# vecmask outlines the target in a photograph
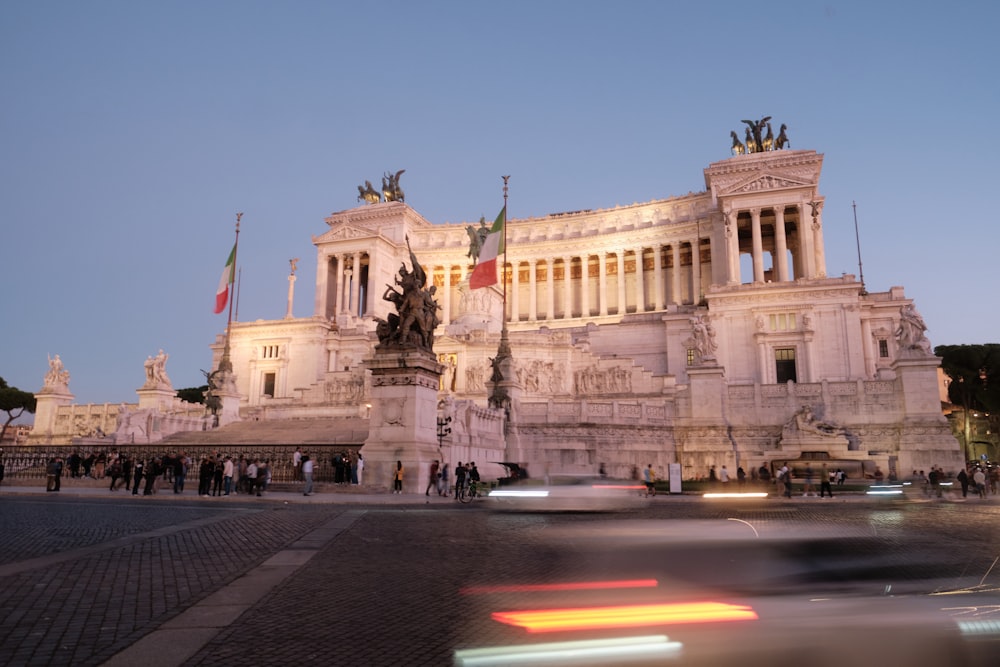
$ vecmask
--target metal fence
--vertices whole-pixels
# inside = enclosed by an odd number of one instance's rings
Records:
[[[210,456],[220,457],[231,456],[235,462],[239,459],[268,461],[271,472],[271,484],[296,482],[293,458],[297,445],[237,445],[200,448],[186,447],[182,450],[166,450],[156,445],[137,445],[125,444],[107,448],[41,445],[33,446],[10,446],[0,449],[0,461],[3,465],[4,482],[10,483],[18,480],[28,482],[45,480],[48,462],[53,458],[60,458],[63,462],[62,478],[72,477],[68,462],[74,452],[84,461],[93,455],[92,463],[86,467],[82,461],[79,467],[80,478],[89,470],[89,478],[107,477],[106,464],[113,453],[127,457],[133,462],[141,460],[147,462],[175,457],[182,452],[189,460],[188,480],[196,479],[199,465],[203,457]],[[314,461],[314,482],[334,482],[336,477],[334,458],[339,454],[349,456],[351,451],[357,453],[362,445],[311,445],[300,450]],[[165,478],[171,479],[173,470],[168,469],[163,472]]]

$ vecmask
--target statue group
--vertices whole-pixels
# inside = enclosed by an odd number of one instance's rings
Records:
[[[397,312],[389,314],[387,320],[379,319],[376,330],[380,347],[389,345],[414,346],[431,351],[433,344],[433,331],[440,322],[437,312],[439,307],[434,297],[436,290],[435,286],[426,287],[427,276],[410,247],[408,236],[407,243],[413,270],[407,270],[405,263],[401,267],[395,280],[395,286],[388,284],[382,298],[394,304]]]
[[[382,178],[382,187],[381,192],[375,189],[371,182],[366,180],[364,186],[358,186],[358,201],[363,201],[370,204],[378,203],[381,201],[388,202],[392,202],[396,201],[401,202],[405,201],[405,195],[399,184],[400,175],[406,170],[400,170],[393,174],[390,172],[385,172]]]
[[[146,381],[144,387],[160,387],[171,388],[171,383],[164,367],[169,356],[161,348],[155,357],[149,356],[144,363],[144,367],[146,376]]]
[[[768,116],[757,121],[751,120],[742,120],[747,126],[745,130],[745,142],[741,142],[736,132],[732,130],[731,135],[733,142],[731,147],[732,153],[736,155],[781,150],[790,146],[786,131],[788,126],[783,123],[780,127],[778,137],[774,136],[770,121],[772,117]],[[766,134],[763,133],[766,127]]]
[[[52,389],[59,388],[67,388],[70,377],[70,373],[66,371],[59,355],[49,358],[49,370],[46,374],[44,380],[44,387]]]

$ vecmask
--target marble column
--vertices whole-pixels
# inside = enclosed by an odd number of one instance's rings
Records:
[[[352,276],[350,280],[350,300],[349,309],[353,315],[360,316],[360,285],[361,279],[360,263],[361,259],[360,252],[356,252],[353,257],[352,272]]]
[[[563,267],[563,319],[568,319],[572,317],[572,289],[571,266],[572,257],[562,257]]]
[[[334,311],[335,315],[339,315],[343,308],[343,302],[344,292],[343,288],[344,276],[344,268],[346,255],[342,253],[336,256],[337,267],[335,275],[336,285],[335,304]]]
[[[787,245],[784,216],[784,206],[777,206],[774,211],[775,215],[775,256],[776,280],[779,282],[787,282],[789,279],[788,268]]]
[[[515,261],[512,264],[510,269],[511,281],[511,285],[509,297],[510,304],[510,311],[509,322],[519,322],[519,263]]]
[[[625,271],[625,253],[623,249],[616,250],[617,278],[617,299],[618,303],[617,310],[617,315],[624,315],[627,311]]]
[[[811,217],[811,207],[803,203],[797,205],[799,216],[799,238],[800,250],[798,257],[801,261],[801,276],[809,279],[817,277],[816,271],[813,236],[813,229]]]
[[[659,243],[653,246],[654,258],[654,310],[665,310],[663,277],[662,272],[662,247]]]
[[[700,303],[702,297],[701,274],[700,243],[700,238],[695,238],[691,244],[692,252],[692,262],[691,266],[692,276],[692,297],[693,301],[696,305]]]
[[[555,320],[554,307],[554,268],[553,264],[554,262],[551,256],[546,259],[546,286],[547,290],[546,299],[546,308],[545,319],[550,320]]]
[[[751,214],[753,283],[764,283],[764,270],[760,215],[760,208],[753,208]]]
[[[634,248],[635,264],[635,281],[636,303],[636,312],[639,313],[645,312],[646,308],[646,304],[644,290],[644,284],[643,247]]]
[[[679,242],[675,241],[671,245],[673,266],[671,273],[671,302],[678,305],[682,303],[680,290],[681,280],[681,271],[680,248]]]
[[[529,305],[528,320],[533,322],[537,320],[537,269],[538,259],[532,259],[528,261],[529,269]]]
[[[440,297],[440,301],[442,308],[441,323],[445,325],[449,324],[451,320],[451,266],[447,263],[444,267],[443,282],[443,293]]]
[[[591,312],[590,303],[589,274],[589,255],[585,254],[581,256],[581,317],[588,318]]]
[[[598,289],[599,309],[599,316],[605,316],[608,314],[607,297],[607,281],[606,262],[607,256],[605,252],[601,251],[598,255],[598,269],[599,285]]]
[[[812,226],[815,258],[816,276],[821,278],[826,277],[825,252],[824,240],[822,228],[822,207],[820,206],[816,216],[813,220]]]

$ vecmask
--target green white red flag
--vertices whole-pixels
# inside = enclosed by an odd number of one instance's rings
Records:
[[[480,250],[477,263],[470,277],[470,289],[476,289],[493,285],[498,282],[497,273],[497,258],[505,252],[505,237],[506,207],[504,207],[498,215]]]
[[[219,314],[224,310],[228,301],[231,287],[234,281],[234,275],[236,251],[236,246],[235,244],[229,256],[225,267],[222,272],[217,290],[214,313]]]

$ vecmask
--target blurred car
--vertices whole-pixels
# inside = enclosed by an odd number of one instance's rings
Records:
[[[578,512],[617,511],[644,505],[645,486],[637,482],[603,478],[598,476],[550,475],[547,480],[537,479],[520,480],[489,492],[489,499],[496,509],[533,512],[544,511]]]

